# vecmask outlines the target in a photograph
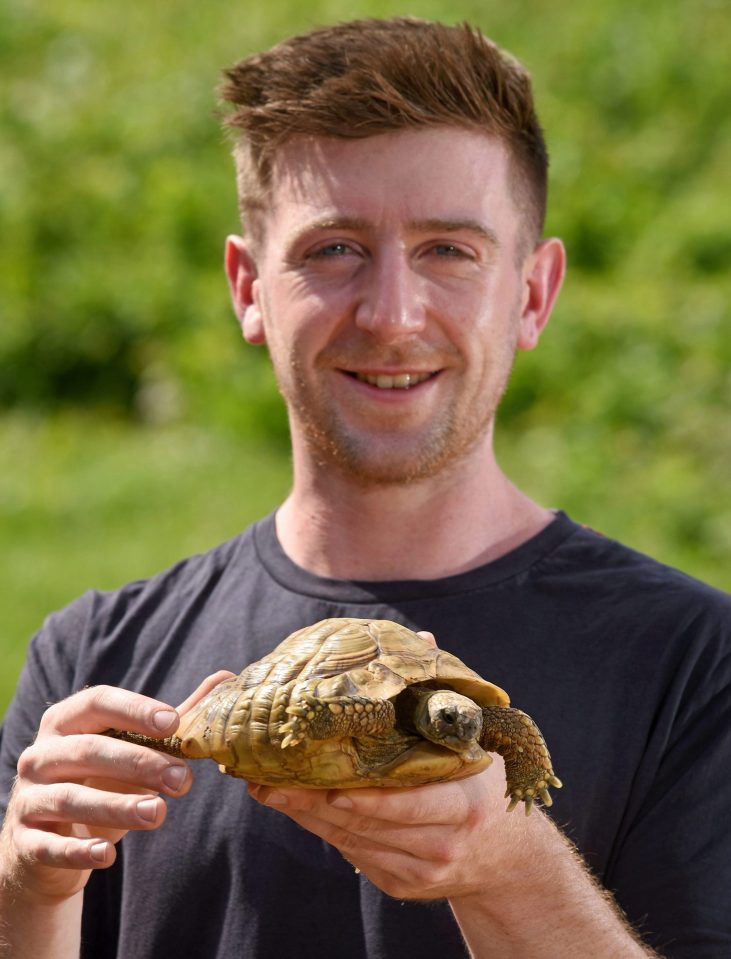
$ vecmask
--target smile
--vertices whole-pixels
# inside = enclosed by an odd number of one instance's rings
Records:
[[[386,390],[397,389],[408,389],[421,383],[432,377],[435,374],[429,372],[425,373],[402,373],[394,375],[382,374],[368,374],[356,372],[351,374],[360,381]]]

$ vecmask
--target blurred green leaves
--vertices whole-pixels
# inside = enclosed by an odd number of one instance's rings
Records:
[[[538,0],[465,0],[457,10],[438,0],[422,0],[410,12],[449,21],[471,19],[525,62],[534,75],[537,99],[552,154],[549,231],[566,239],[570,273],[551,325],[535,353],[520,357],[500,418],[499,451],[506,468],[534,495],[720,585],[730,586],[731,512],[727,493],[731,467],[729,303],[731,299],[731,84],[728,4],[719,0],[608,0],[592,5]],[[234,444],[260,439],[286,449],[286,422],[264,353],[244,346],[231,314],[221,267],[223,237],[238,228],[232,166],[216,119],[214,91],[220,68],[290,33],[352,16],[404,13],[396,3],[316,0],[305,8],[287,0],[264,7],[213,0],[111,6],[84,0],[4,0],[0,19],[0,409],[50,417],[69,409],[125,422],[124,435],[134,427],[210,429]]]

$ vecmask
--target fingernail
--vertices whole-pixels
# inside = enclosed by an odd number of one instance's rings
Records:
[[[166,787],[171,790],[177,792],[182,786],[187,774],[187,767],[180,765],[170,765],[161,773],[161,778]]]
[[[337,809],[348,810],[353,809],[353,801],[348,797],[343,795],[339,795],[335,798],[329,800],[329,804]]]
[[[137,812],[140,818],[148,822],[153,822],[156,817],[156,800],[153,798],[140,801],[137,805]]]
[[[93,859],[97,861],[104,861],[106,857],[106,850],[107,846],[106,842],[96,842],[90,848],[90,852]]]
[[[155,712],[152,717],[154,726],[161,731],[165,731],[172,725],[176,718],[176,713],[172,710],[161,709]]]

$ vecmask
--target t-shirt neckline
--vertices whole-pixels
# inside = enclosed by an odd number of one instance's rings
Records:
[[[274,512],[253,525],[254,544],[259,561],[268,573],[280,586],[295,593],[333,602],[365,603],[402,601],[423,598],[426,594],[434,597],[459,594],[496,585],[521,574],[550,553],[579,527],[564,511],[556,510],[552,521],[534,536],[513,550],[493,561],[468,571],[439,579],[416,579],[377,581],[348,580],[319,576],[294,563],[284,551],[277,537]]]

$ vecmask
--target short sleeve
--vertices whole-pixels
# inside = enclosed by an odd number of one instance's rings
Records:
[[[49,616],[41,629],[32,639],[29,645],[26,661],[0,731],[0,809],[4,817],[15,776],[19,755],[34,741],[44,710],[74,692],[75,665],[87,622],[90,594],[86,594],[64,609]]]

